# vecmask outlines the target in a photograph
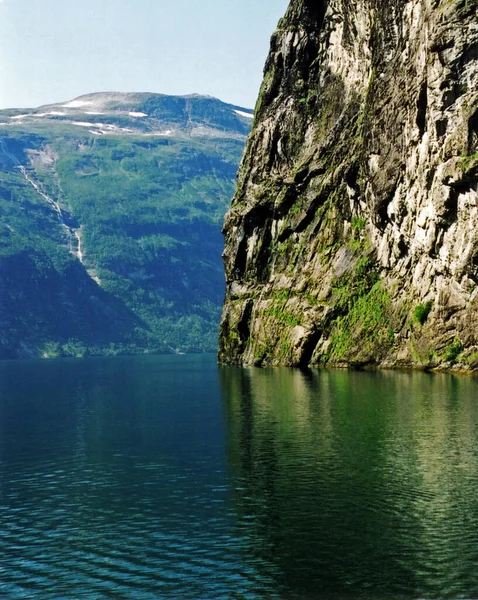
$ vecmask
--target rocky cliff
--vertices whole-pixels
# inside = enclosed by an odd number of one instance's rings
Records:
[[[254,123],[239,173],[239,186],[224,224],[227,289],[221,327],[219,360],[226,363],[306,365],[363,365],[474,369],[478,366],[478,0],[293,0],[272,38]]]

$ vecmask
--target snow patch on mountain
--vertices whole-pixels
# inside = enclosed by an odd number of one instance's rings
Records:
[[[251,118],[251,119],[255,116],[252,114],[244,111],[238,110],[234,110],[235,113],[239,115],[247,118]]]
[[[64,104],[60,105],[61,107],[66,108],[83,108],[81,107],[92,105],[93,103],[92,101],[84,100],[73,100]]]

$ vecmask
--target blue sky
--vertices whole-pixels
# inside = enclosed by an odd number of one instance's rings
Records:
[[[66,100],[82,94],[99,91],[146,91],[173,94],[203,93],[215,96],[225,101],[252,108],[255,102],[269,45],[270,36],[288,4],[288,0],[0,0],[0,108],[29,107]]]

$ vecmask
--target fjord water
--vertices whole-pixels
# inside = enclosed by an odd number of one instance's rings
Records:
[[[311,371],[285,369],[217,368],[214,356],[175,356],[40,362],[6,362],[0,364],[0,598],[4,599],[258,599],[267,598],[307,600],[457,598],[478,597],[478,380],[420,373]]]

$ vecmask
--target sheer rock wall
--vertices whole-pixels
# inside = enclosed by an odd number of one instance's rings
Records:
[[[221,325],[219,359],[222,363],[405,367],[475,369],[478,359],[478,0],[293,0],[272,38],[254,123],[239,173],[239,187],[224,223],[227,290]]]

